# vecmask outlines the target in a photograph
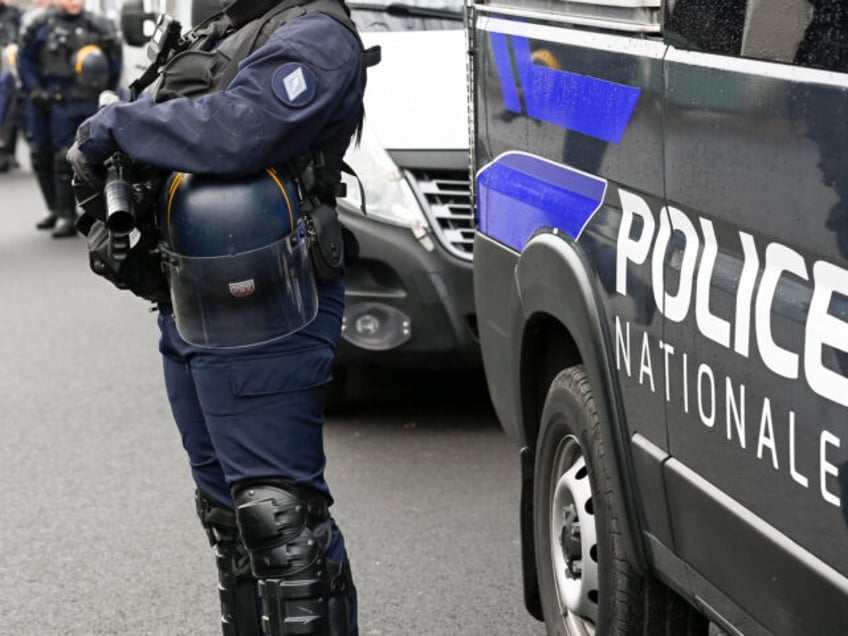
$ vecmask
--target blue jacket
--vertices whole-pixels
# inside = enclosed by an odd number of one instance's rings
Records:
[[[289,160],[309,150],[318,148],[339,135],[339,126],[361,111],[365,80],[361,44],[352,33],[333,18],[320,13],[312,13],[286,23],[275,31],[266,43],[242,61],[234,79],[225,90],[193,98],[182,97],[159,103],[149,99],[107,107],[85,122],[78,131],[77,140],[80,149],[91,163],[98,164],[119,150],[138,162],[171,171],[228,176],[241,176],[255,173],[272,166],[283,166]]]

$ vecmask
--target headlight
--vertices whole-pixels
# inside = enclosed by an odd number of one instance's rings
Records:
[[[421,208],[403,174],[366,126],[359,144],[352,143],[344,159],[357,174],[362,183],[364,191],[367,216],[383,221],[402,226],[411,227],[416,234],[426,226],[426,221]],[[361,208],[360,188],[356,180],[346,173],[342,173],[343,180],[347,187],[347,196],[341,201],[356,208]]]

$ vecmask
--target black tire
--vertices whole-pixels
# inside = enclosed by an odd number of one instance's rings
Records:
[[[619,528],[620,494],[614,491],[609,474],[611,448],[601,429],[589,381],[582,367],[576,366],[560,372],[551,384],[544,407],[536,453],[534,481],[534,536],[541,600],[547,631],[550,636],[572,636],[594,632],[597,636],[654,635],[699,636],[708,634],[708,622],[678,595],[657,580],[642,578],[624,557]]]

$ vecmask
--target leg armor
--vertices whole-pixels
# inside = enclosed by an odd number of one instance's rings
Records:
[[[36,147],[31,154],[31,164],[47,207],[52,213],[56,208],[56,196],[55,181],[53,163],[53,158],[50,152],[40,148]]]
[[[219,577],[219,591],[221,606],[221,617],[223,636],[260,636],[259,605],[256,582],[251,572],[249,560],[246,549],[240,540],[234,512],[215,503],[198,491],[195,496],[198,515],[207,534],[211,546],[215,548],[216,561]]]
[[[233,490],[239,528],[249,553],[254,575],[258,578],[263,607],[263,627],[267,636],[311,635],[316,636],[349,636],[349,604],[353,589],[349,564],[329,560],[324,556],[331,539],[331,524],[326,497],[316,492],[305,492],[280,483],[237,484]]]
[[[73,220],[76,218],[76,203],[72,186],[73,171],[65,156],[68,150],[65,148],[56,153],[53,158],[53,171],[55,182],[56,212],[58,217]]]

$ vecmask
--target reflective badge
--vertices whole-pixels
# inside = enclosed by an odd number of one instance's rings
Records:
[[[310,104],[316,95],[317,83],[314,73],[307,66],[297,63],[288,63],[277,69],[272,80],[272,89],[276,97],[287,106],[294,107],[302,107]]]
[[[256,288],[254,279],[248,279],[248,280],[229,283],[229,290],[232,296],[239,298],[243,298],[252,295],[255,291]]]

